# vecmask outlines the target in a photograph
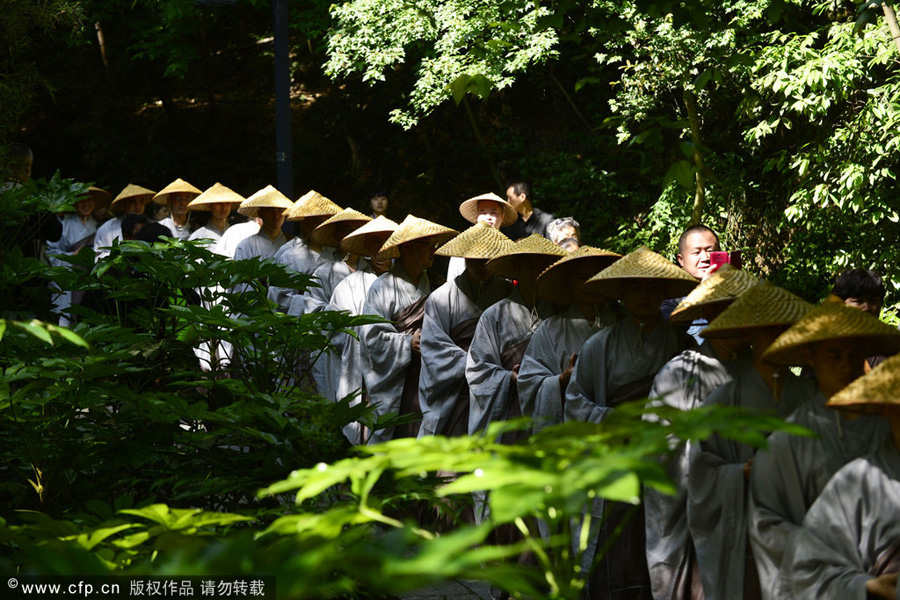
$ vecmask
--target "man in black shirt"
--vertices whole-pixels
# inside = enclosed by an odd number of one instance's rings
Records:
[[[501,232],[514,241],[527,237],[532,234],[536,233],[549,239],[546,227],[555,219],[554,215],[543,211],[533,206],[531,187],[526,181],[513,181],[508,186],[506,192],[507,199],[518,212],[518,220],[509,226],[501,228]]]

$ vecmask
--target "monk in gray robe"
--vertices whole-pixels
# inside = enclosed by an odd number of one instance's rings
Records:
[[[691,448],[688,477],[688,523],[695,548],[706,600],[760,597],[759,581],[748,538],[749,505],[748,482],[756,448],[714,435]],[[784,418],[814,394],[814,381],[794,376],[786,369],[778,369],[762,362],[763,351],[787,328],[812,308],[810,304],[782,289],[762,281],[749,290],[709,325],[701,334],[706,338],[746,336],[752,350],[752,366],[735,380],[717,389],[702,404],[738,407]]]
[[[468,432],[471,436],[483,430],[492,422],[521,416],[516,387],[519,367],[527,345],[541,321],[552,314],[552,304],[537,297],[536,279],[545,268],[565,255],[565,251],[540,236],[535,234],[517,242],[505,253],[491,260],[487,265],[495,276],[517,281],[517,286],[508,297],[487,309],[479,319],[468,354],[466,364],[466,377],[470,392]]]
[[[691,442],[672,438],[670,454],[663,459],[667,472],[679,491],[673,497],[648,486],[644,488],[644,500],[647,560],[653,597],[680,600],[689,598],[699,600],[704,597],[695,554],[687,523],[687,473]],[[746,339],[707,339],[698,347],[685,350],[667,363],[655,377],[649,396],[659,404],[685,411],[696,409],[712,391],[731,381],[750,364]],[[759,280],[748,274],[726,265],[707,278],[676,306],[668,320],[672,323],[710,322]],[[644,418],[651,421],[658,420],[657,414],[649,413]]]
[[[466,358],[479,317],[485,309],[509,295],[513,285],[506,280],[495,276],[487,269],[487,262],[512,245],[511,240],[485,223],[468,229],[438,250],[438,254],[459,257],[465,260],[465,270],[453,280],[446,283],[433,292],[426,302],[421,341],[422,368],[419,379],[419,403],[424,416],[418,436],[433,435],[457,436],[468,434],[469,391],[465,375]]]
[[[789,599],[793,597],[782,564],[791,538],[799,529],[807,511],[833,474],[849,461],[876,451],[889,434],[889,423],[882,417],[835,410],[824,407],[828,399],[864,374],[866,356],[874,349],[879,354],[891,354],[900,349],[900,332],[869,314],[837,303],[826,303],[813,309],[778,339],[763,355],[763,360],[772,364],[810,367],[815,375],[817,390],[812,400],[801,405],[788,419],[809,429],[817,436],[810,438],[777,432],[770,436],[768,449],[758,453],[751,471],[750,488],[750,537],[764,599]]]
[[[564,417],[566,421],[600,422],[621,403],[647,397],[655,375],[672,357],[694,343],[688,336],[665,321],[659,312],[664,298],[682,296],[698,285],[692,276],[657,254],[642,246],[593,277],[585,285],[588,291],[623,300],[626,316],[614,325],[591,337],[582,348],[566,391]],[[650,598],[650,585],[645,553],[643,511],[621,503],[612,503],[608,506],[600,499],[591,507],[593,515],[588,547],[582,556],[582,567],[590,571],[588,591],[591,598]],[[598,549],[607,546],[613,533],[619,526],[623,529],[596,567],[591,568]]]
[[[371,401],[378,416],[393,413],[417,416],[421,415],[417,394],[420,365],[420,341],[425,301],[432,290],[437,277],[426,272],[433,262],[434,252],[439,245],[458,234],[454,230],[409,215],[385,243],[380,253],[385,258],[397,253],[399,259],[392,269],[379,277],[369,289],[362,313],[381,316],[390,322],[364,326],[361,331],[363,354],[371,369],[365,373],[365,381]],[[373,431],[368,443],[377,443],[400,437],[415,437],[420,423],[416,422],[397,428],[391,427]]]
[[[538,277],[538,291],[541,296],[557,305],[569,304],[568,311],[550,317],[539,326],[527,348],[520,368],[518,380],[518,395],[522,414],[534,418],[533,431],[536,433],[551,425],[562,423],[563,397],[579,351],[588,338],[601,330],[614,324],[617,316],[605,298],[587,293],[584,284],[586,280],[618,259],[620,255],[603,250],[584,246],[556,262]]]

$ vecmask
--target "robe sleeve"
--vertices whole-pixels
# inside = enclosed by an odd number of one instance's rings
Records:
[[[585,343],[577,360],[569,383],[566,390],[566,401],[564,409],[564,421],[581,421],[599,423],[614,409],[607,406],[605,393],[607,377],[606,352],[608,347],[607,343],[611,329],[596,334]]]
[[[887,490],[870,488],[864,484],[865,471],[874,467],[865,460],[857,460],[850,463],[835,475],[812,506],[794,540],[794,546],[789,553],[792,557],[788,575],[792,585],[793,597],[802,600],[834,599],[863,600],[867,597],[866,582],[870,577],[867,573],[875,557],[870,557],[868,564],[859,547],[866,545],[864,538],[874,534],[873,522],[879,514],[866,509],[875,494],[884,494]],[[882,514],[881,519],[896,519],[896,514]]]
[[[734,450],[728,446],[734,442],[714,436],[691,447],[688,476],[688,526],[695,545],[700,574],[706,598],[710,600],[727,599],[734,590],[742,590],[747,538],[747,492],[743,470],[745,461],[736,459]],[[714,393],[708,400],[716,398]]]
[[[749,486],[750,499],[749,534],[758,571],[764,600],[777,599],[789,600],[791,596],[789,589],[784,589],[779,582],[779,573],[782,567],[785,550],[788,546],[792,537],[798,532],[807,508],[802,488],[803,475],[797,466],[804,464],[813,465],[815,461],[803,461],[799,454],[805,444],[798,438],[777,432],[770,437],[768,450],[758,452],[754,460]]]
[[[468,354],[466,362],[466,378],[469,385],[470,393],[469,434],[472,435],[486,428],[489,423],[498,420],[502,420],[505,416],[510,389],[512,372],[501,365],[501,340],[499,328],[502,321],[498,316],[498,311],[489,310],[479,319]]]
[[[378,415],[399,411],[406,367],[410,364],[412,356],[411,336],[398,332],[391,322],[364,325],[360,330],[360,339],[363,351],[369,360],[370,370],[365,373],[367,387],[373,404],[381,404],[375,409]],[[394,318],[394,304],[385,292],[385,286],[373,284],[364,304],[362,314],[379,315],[389,320]]]
[[[519,401],[522,414],[534,418],[533,430],[537,432],[548,426],[562,422],[562,394],[559,377],[564,367],[560,367],[560,357],[555,355],[559,352],[551,334],[551,327],[547,326],[550,321],[545,321],[538,328],[529,344],[520,367],[517,384]],[[566,356],[566,365],[570,357]]]
[[[426,301],[424,319],[420,341],[422,361],[419,383],[419,401],[423,416],[420,435],[431,435],[437,432],[441,432],[452,411],[454,402],[459,400],[460,391],[465,381],[466,371],[466,352],[455,343],[449,335],[451,310],[447,304],[445,290],[439,289]],[[468,397],[461,400],[468,402]]]

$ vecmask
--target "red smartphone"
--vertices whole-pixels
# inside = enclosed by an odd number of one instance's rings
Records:
[[[722,251],[715,251],[710,253],[710,259],[711,269],[713,272],[719,268],[724,264],[729,264],[735,268],[740,269],[742,265],[742,257],[740,249],[730,253]]]

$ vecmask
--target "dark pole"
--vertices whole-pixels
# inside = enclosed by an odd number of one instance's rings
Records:
[[[293,165],[291,131],[290,98],[290,70],[288,28],[288,0],[272,0],[273,12],[275,67],[276,133],[276,151],[277,187],[284,195],[293,200]]]

